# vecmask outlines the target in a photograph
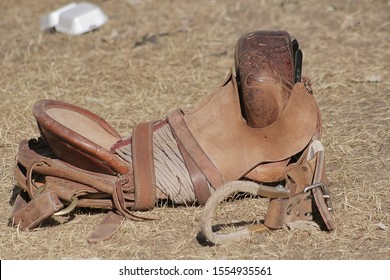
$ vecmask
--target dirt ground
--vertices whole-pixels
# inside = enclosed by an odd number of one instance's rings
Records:
[[[42,0],[8,0],[0,2],[0,193],[0,259],[390,259],[390,120],[390,2],[386,0],[328,1],[268,0],[185,1],[123,0],[89,1],[98,4],[109,17],[109,21],[97,31],[79,36],[70,36],[59,33],[44,33],[39,30],[39,17],[70,2]],[[15,183],[13,175],[14,160],[18,144],[22,140],[37,137],[38,133],[32,114],[32,106],[38,99],[49,98],[76,104],[98,114],[110,123],[124,136],[129,134],[133,125],[140,121],[164,117],[166,112],[173,108],[191,106],[218,86],[233,64],[234,47],[239,37],[248,31],[285,29],[298,39],[304,54],[303,73],[311,78],[316,99],[320,107],[324,123],[323,143],[325,147],[337,227],[334,232],[311,231],[282,229],[271,233],[263,240],[247,240],[220,246],[203,246],[198,239],[202,207],[163,207],[153,210],[151,214],[157,220],[145,222],[126,221],[120,231],[108,241],[94,245],[87,244],[86,238],[102,219],[102,213],[78,210],[71,220],[25,233],[7,225],[10,212],[10,195]],[[243,199],[225,206],[227,211],[239,213],[243,219],[259,219],[264,213],[265,200]]]

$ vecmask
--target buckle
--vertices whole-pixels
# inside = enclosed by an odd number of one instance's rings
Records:
[[[304,193],[311,191],[315,189],[320,188],[322,192],[322,196],[324,199],[328,207],[328,211],[333,211],[332,204],[329,191],[328,192],[328,188],[324,183],[320,182],[319,183],[315,183],[304,188]]]
[[[313,189],[317,188],[321,188],[322,192],[324,193],[328,193],[327,186],[323,183],[319,182],[321,183],[316,183],[308,186],[304,188],[304,193],[305,193]]]
[[[73,196],[70,204],[65,208],[60,210],[53,214],[53,216],[61,216],[66,215],[72,212],[76,207],[78,203],[78,198],[75,196]]]

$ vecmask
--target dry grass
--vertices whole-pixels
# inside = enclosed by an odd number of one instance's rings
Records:
[[[39,33],[38,17],[69,2],[67,1],[34,1],[10,0],[0,2],[0,120],[0,214],[0,259],[62,259],[66,258],[137,259],[389,259],[390,251],[389,230],[380,230],[378,222],[390,227],[390,121],[390,71],[389,67],[390,47],[390,4],[387,0],[367,1],[300,1],[296,0],[258,1],[185,1],[129,0],[95,1],[110,17],[110,21],[98,31],[75,37],[57,33],[49,34]],[[14,158],[18,144],[21,140],[38,136],[31,110],[33,103],[42,98],[52,98],[77,104],[99,114],[126,136],[134,123],[143,120],[162,117],[169,109],[191,105],[207,94],[223,80],[229,66],[233,65],[233,54],[236,41],[244,32],[266,29],[285,29],[298,38],[304,53],[304,73],[312,79],[316,96],[324,118],[324,141],[338,228],[334,233],[294,230],[277,230],[263,240],[252,240],[216,247],[202,246],[197,237],[200,227],[201,208],[157,208],[150,213],[159,219],[155,221],[139,223],[126,221],[118,234],[107,242],[96,245],[88,245],[86,238],[103,216],[99,213],[77,212],[73,220],[53,227],[41,228],[32,232],[21,232],[6,225],[10,210],[9,197],[14,184],[13,173]],[[250,199],[227,205],[229,211],[242,211],[247,218],[261,210],[262,202]]]

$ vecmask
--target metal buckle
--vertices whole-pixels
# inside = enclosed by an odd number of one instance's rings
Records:
[[[332,212],[333,211],[332,204],[329,192],[327,187],[324,183],[318,182],[320,183],[315,183],[306,187],[305,187],[303,192],[305,193],[314,190],[312,189],[320,188],[322,192],[322,196],[324,199],[328,207],[328,211]]]
[[[317,188],[321,188],[321,189],[324,195],[326,193],[329,197],[328,189],[327,191],[327,186],[323,183],[319,182],[321,183],[316,183],[308,186],[304,188],[304,193],[305,193],[313,189]]]
[[[76,207],[78,203],[78,198],[75,196],[73,196],[70,204],[65,208],[60,210],[53,214],[53,216],[59,216],[66,215],[72,212]]]

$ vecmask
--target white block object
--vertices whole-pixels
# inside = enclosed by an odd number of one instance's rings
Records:
[[[85,2],[83,2],[74,5],[70,4],[53,12],[45,16],[49,19],[58,18],[55,27],[56,31],[64,33],[71,35],[79,35],[93,30],[100,27],[107,22],[108,18],[99,7],[93,4]],[[42,20],[41,22],[41,30],[42,28]]]
[[[59,21],[60,14],[69,10],[75,7],[77,4],[73,2],[50,13],[46,15],[40,17],[40,29],[43,31],[48,30],[57,26]]]

